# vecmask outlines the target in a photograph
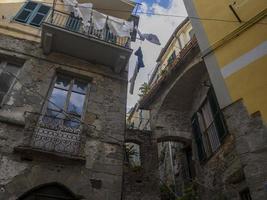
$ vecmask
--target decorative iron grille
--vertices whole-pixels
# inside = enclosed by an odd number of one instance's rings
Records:
[[[29,120],[30,124],[28,127],[33,131],[30,144],[33,148],[40,149],[46,151],[52,152],[63,153],[71,155],[80,155],[81,137],[81,128],[72,128],[66,126],[62,124],[63,119],[44,115],[35,114],[31,113],[31,118],[36,120]],[[37,118],[36,115],[40,115]]]

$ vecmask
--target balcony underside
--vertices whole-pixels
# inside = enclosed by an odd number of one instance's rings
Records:
[[[85,35],[62,28],[49,23],[43,23],[42,28],[42,45],[44,53],[48,54],[52,52],[57,52],[66,54],[77,58],[86,60],[93,63],[104,65],[109,67],[117,73],[119,73],[124,70],[127,65],[132,52],[129,48],[110,43],[99,39],[92,36]]]

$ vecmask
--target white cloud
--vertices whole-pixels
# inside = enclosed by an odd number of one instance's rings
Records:
[[[143,82],[148,82],[149,77],[151,74],[156,64],[156,60],[158,55],[160,51],[164,46],[176,27],[185,19],[185,18],[154,15],[148,15],[140,14],[139,30],[143,33],[152,33],[156,34],[159,38],[162,45],[160,46],[150,43],[146,41],[142,42],[138,40],[134,43],[132,43],[132,47],[135,51],[140,45],[143,52],[145,68],[140,69],[139,73],[136,80],[135,85],[134,94],[132,95],[128,94],[127,105],[128,109],[133,106],[137,102],[139,98],[138,94],[139,92],[138,90]],[[173,15],[188,16],[186,11],[182,0],[172,0],[170,6],[167,8],[161,7],[158,3],[154,3],[151,7],[144,3],[142,5],[142,12],[151,12],[152,9],[154,13],[161,13],[167,15]],[[135,66],[136,61],[136,57],[133,53],[129,63],[130,64],[129,69],[129,80],[133,73]]]

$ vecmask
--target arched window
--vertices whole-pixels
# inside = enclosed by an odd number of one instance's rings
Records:
[[[32,200],[36,199],[49,200],[59,200],[57,199],[66,200],[78,200],[77,196],[66,187],[64,185],[57,183],[50,183],[42,185],[41,185],[34,188],[24,194],[20,197],[19,196],[18,200]]]

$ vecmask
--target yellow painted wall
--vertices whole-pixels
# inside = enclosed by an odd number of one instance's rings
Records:
[[[243,22],[244,23],[239,23],[232,12],[229,8],[230,3],[234,3],[234,0],[219,0],[215,2],[214,0],[194,0],[195,8],[199,17],[203,19],[212,19],[210,20],[200,20],[203,26],[210,46],[226,37],[230,33],[234,31],[243,24],[262,11],[267,8],[267,0],[236,0],[237,4],[234,7],[237,13]],[[251,63],[245,64],[242,69],[225,78],[228,89],[233,100],[234,101],[240,98],[243,98],[249,112],[252,113],[260,110],[266,122],[267,120],[267,57],[266,55]],[[226,43],[221,47],[217,48],[213,53],[221,69],[237,60],[239,58],[257,47],[267,41],[267,16],[259,22],[248,29],[237,37]]]
[[[160,69],[162,70],[167,66],[169,57],[172,55],[173,51],[177,51],[176,52],[177,55],[179,52],[183,47],[184,46],[180,47],[179,45],[178,38],[180,38],[182,45],[184,45],[190,41],[189,33],[192,28],[192,27],[191,23],[187,22],[176,34],[176,36],[172,41],[168,47],[166,51],[162,57],[160,61],[161,64]]]
[[[0,0],[0,33],[23,39],[40,42],[41,28],[36,27],[26,24],[20,23],[14,20],[14,18],[26,1],[27,0]],[[120,5],[120,7],[125,10],[129,10],[129,12],[116,12],[116,17],[128,19],[130,15],[131,11],[134,7],[134,4],[132,4],[118,0],[99,0],[97,4],[97,8],[105,8],[98,11],[105,13],[105,11],[116,9],[118,9],[114,7]],[[56,10],[65,12],[64,5],[62,0],[56,0]],[[53,0],[33,0],[33,1],[42,3],[52,7]],[[94,2],[94,0],[79,0],[77,1],[82,3],[86,2]],[[110,14],[115,14],[113,13],[107,13]]]
[[[41,29],[42,28],[38,27],[31,26],[27,24],[20,23],[14,20],[14,18],[26,1],[24,0],[0,0],[0,11],[1,15],[0,24],[0,33],[9,35],[15,37],[28,40],[35,41],[39,42],[40,40],[41,33]],[[36,0],[36,2],[40,2],[47,5],[52,7],[53,0]],[[58,8],[56,9],[63,10],[63,6],[60,5],[56,7]]]

